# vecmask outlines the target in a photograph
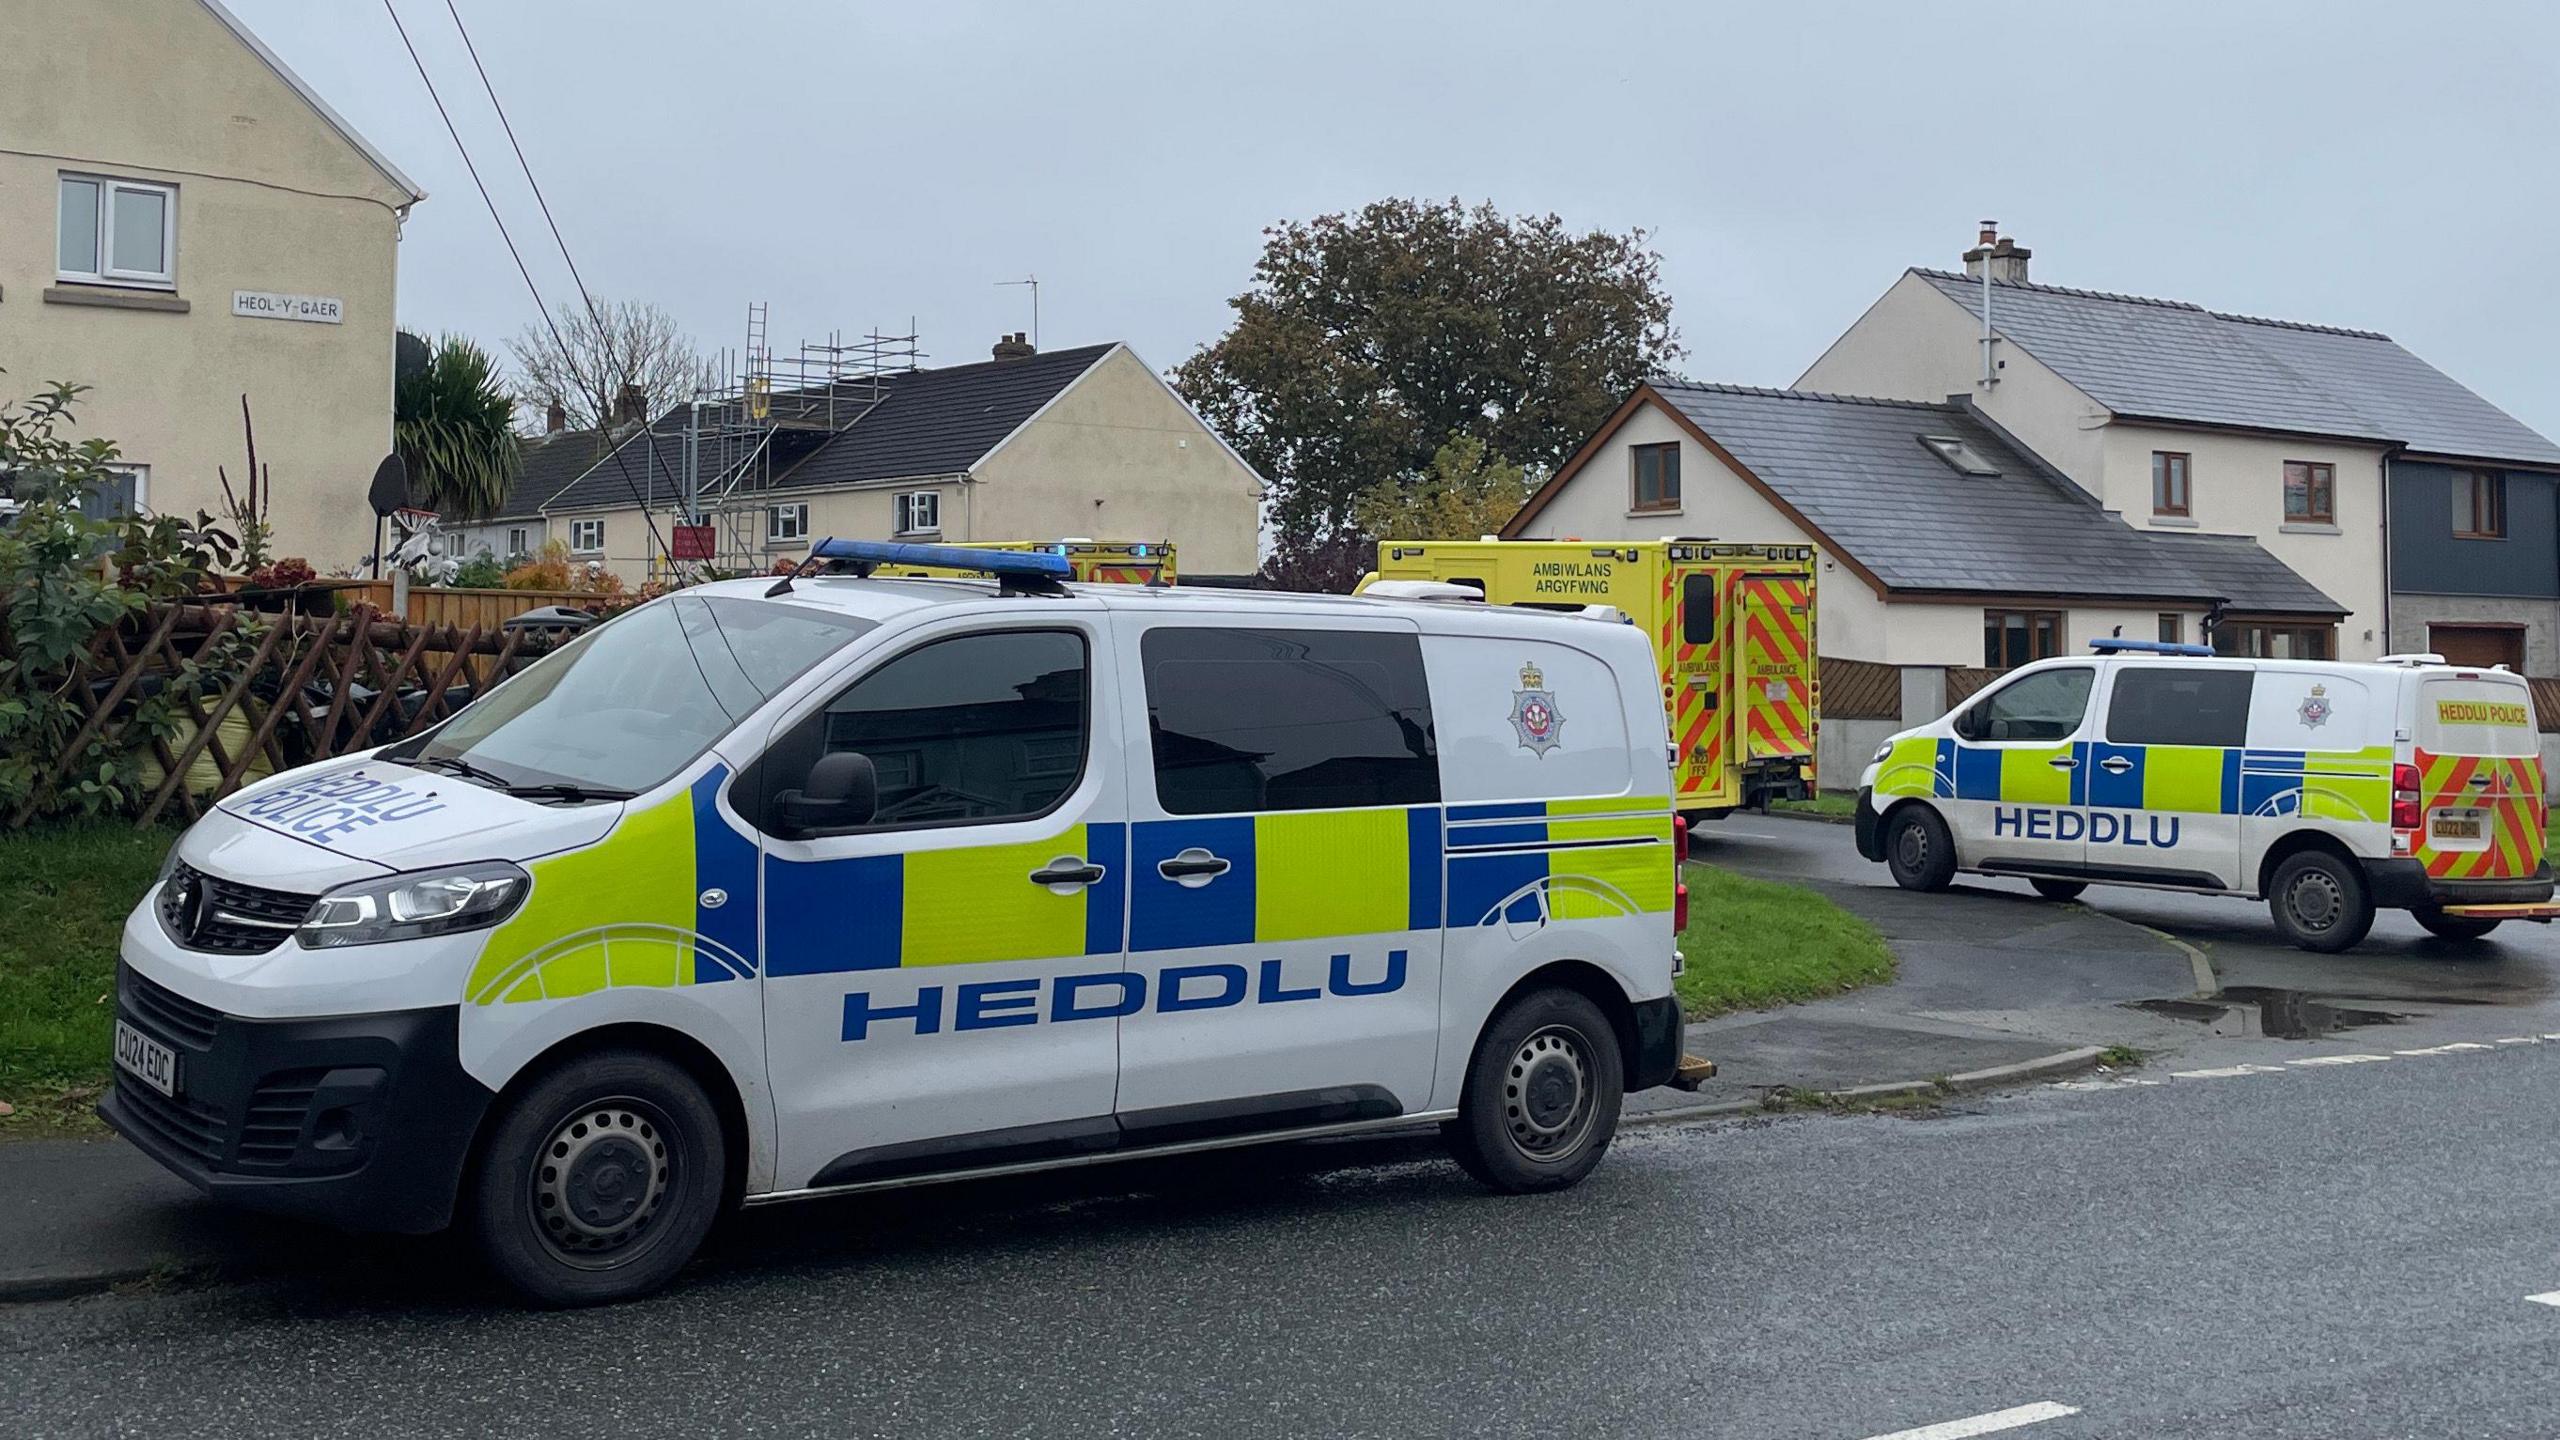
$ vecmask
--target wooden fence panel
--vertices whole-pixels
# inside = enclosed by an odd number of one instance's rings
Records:
[[[2002,669],[1979,667],[1949,667],[1946,671],[1946,704],[1951,709],[1978,693],[2006,671]]]
[[[1819,661],[1822,715],[1826,718],[1850,720],[1902,720],[1901,667],[1881,663],[1825,657]]]

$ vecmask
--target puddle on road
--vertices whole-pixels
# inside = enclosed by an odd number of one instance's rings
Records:
[[[2245,985],[2226,987],[2215,1000],[2171,999],[2131,1002],[2128,1008],[2202,1026],[2207,1033],[2223,1037],[2258,1036],[2287,1039],[2313,1039],[2370,1026],[2400,1023],[2410,1017],[2400,1013],[2367,1008],[2297,990]]]

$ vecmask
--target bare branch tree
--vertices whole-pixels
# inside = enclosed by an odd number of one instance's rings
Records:
[[[689,397],[707,374],[706,360],[669,314],[657,305],[639,301],[599,302],[602,327],[581,307],[560,312],[560,339],[547,327],[529,324],[508,344],[517,369],[516,390],[521,414],[541,418],[553,402],[562,405],[571,428],[601,428],[623,415],[627,387],[636,387],[643,419]]]

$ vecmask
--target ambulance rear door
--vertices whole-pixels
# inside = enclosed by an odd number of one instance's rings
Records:
[[[1667,707],[1675,747],[1675,807],[1682,810],[1740,804],[1731,691],[1731,648],[1727,643],[1736,569],[1710,564],[1684,564],[1674,559],[1665,572],[1666,603],[1661,607],[1663,632],[1657,644],[1667,662]]]
[[[1805,573],[1745,572],[1735,584],[1738,612],[1735,629],[1743,661],[1736,687],[1741,697],[1743,760],[1813,760],[1814,751],[1814,658],[1811,580]]]

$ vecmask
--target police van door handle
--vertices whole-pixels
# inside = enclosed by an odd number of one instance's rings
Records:
[[[2048,763],[2054,768],[2062,770],[2071,770],[2079,767],[2080,762],[2076,757],[2064,756],[2058,756],[2050,759]]]
[[[1030,873],[1029,879],[1032,883],[1054,889],[1063,890],[1096,884],[1106,876],[1103,865],[1086,862],[1072,855],[1054,858],[1045,868]]]
[[[1201,847],[1190,847],[1159,863],[1158,872],[1166,879],[1190,888],[1198,888],[1232,869],[1231,862]]]
[[[2121,756],[2112,756],[2100,762],[2100,767],[2112,774],[2121,775],[2132,769],[2134,764],[2128,759]]]

